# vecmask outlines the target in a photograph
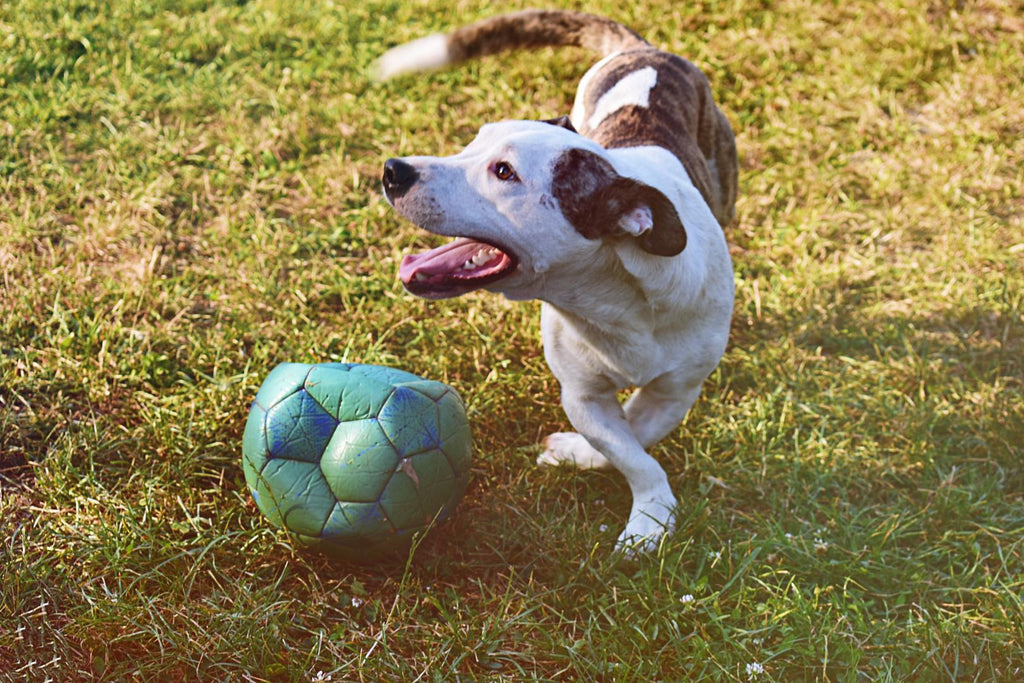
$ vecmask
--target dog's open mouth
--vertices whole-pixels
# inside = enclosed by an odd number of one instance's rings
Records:
[[[497,246],[469,238],[461,237],[443,246],[424,252],[405,256],[399,268],[399,277],[408,291],[421,297],[437,299],[457,296],[493,283],[511,273],[517,265],[517,258]]]

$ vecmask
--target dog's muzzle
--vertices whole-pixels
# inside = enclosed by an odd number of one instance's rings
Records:
[[[386,196],[390,202],[403,196],[419,177],[417,170],[411,164],[396,158],[392,158],[385,161],[382,177],[382,184]]]

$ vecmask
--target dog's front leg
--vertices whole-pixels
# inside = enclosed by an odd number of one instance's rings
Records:
[[[593,448],[605,456],[610,463],[624,475],[631,490],[633,501],[629,519],[618,540],[616,548],[628,554],[651,551],[656,548],[662,536],[672,530],[677,501],[671,490],[666,473],[656,460],[646,452],[634,434],[612,387],[596,392],[593,387],[562,385],[562,405],[571,423]]]
[[[655,445],[676,428],[699,396],[704,374],[674,372],[665,374],[635,392],[625,404],[624,410],[631,429],[642,447],[646,449]],[[558,432],[545,437],[544,449],[537,459],[539,466],[569,464],[581,469],[602,469],[614,467],[611,462],[578,433]]]

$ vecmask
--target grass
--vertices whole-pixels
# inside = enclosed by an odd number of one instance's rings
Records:
[[[404,294],[394,275],[402,253],[428,240],[389,211],[378,190],[379,168],[393,154],[454,153],[485,120],[563,115],[590,57],[568,49],[492,59],[434,75],[375,86],[365,76],[372,59],[392,44],[496,11],[479,0],[344,3],[270,0],[111,2],[16,0],[0,8],[0,677],[16,680],[531,680],[1015,680],[1024,668],[1024,194],[1024,8],[1019,1],[813,3],[808,1],[587,3],[703,66],[737,133],[742,165],[738,221],[729,227],[738,291],[731,347],[684,426],[657,448],[683,504],[680,528],[652,558],[619,564],[609,552],[630,503],[620,476],[533,468],[538,439],[566,425],[539,345],[537,307],[482,294],[434,304]],[[245,488],[238,449],[248,404],[271,367],[282,361],[346,360],[399,366],[454,385],[467,401],[475,431],[474,482],[456,518],[420,546],[407,569],[339,566],[300,551],[263,523]]]

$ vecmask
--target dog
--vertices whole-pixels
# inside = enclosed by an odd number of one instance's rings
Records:
[[[448,157],[416,156],[386,160],[381,178],[386,199],[401,216],[429,232],[455,239],[444,246],[403,258],[398,274],[408,292],[430,299],[442,299],[484,288],[513,300],[540,299],[543,348],[548,365],[560,384],[562,406],[575,431],[548,435],[538,460],[540,465],[570,464],[583,469],[613,467],[623,474],[632,492],[632,509],[615,547],[629,556],[654,550],[673,527],[678,503],[665,471],[647,451],[679,426],[727,349],[735,288],[731,260],[723,229],[734,219],[738,166],[734,134],[723,112],[714,104],[707,78],[688,60],[657,49],[632,30],[608,19],[569,11],[530,10],[490,18],[445,34],[432,35],[388,50],[376,64],[379,79],[430,69],[519,48],[578,45],[602,57],[583,75],[569,117],[538,121],[504,121],[483,125],[475,139],[459,153]],[[636,389],[622,405],[616,392]]]

